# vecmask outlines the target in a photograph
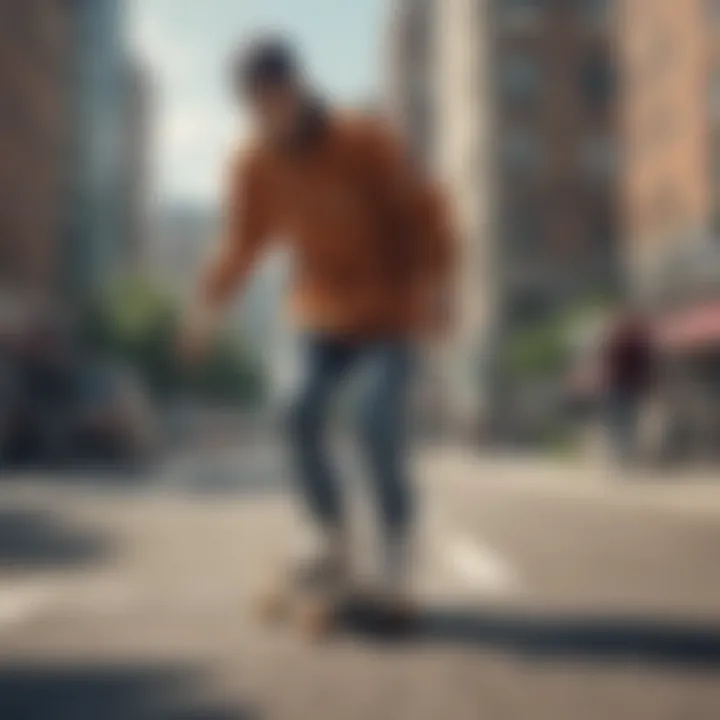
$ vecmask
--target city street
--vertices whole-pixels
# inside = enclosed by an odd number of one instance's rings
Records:
[[[123,478],[90,474],[76,479],[40,476],[8,477],[0,485],[0,716],[1,720],[166,718],[182,720],[308,718],[547,720],[634,719],[713,720],[720,714],[720,486],[701,478],[612,477],[607,469],[579,462],[484,458],[447,449],[424,452],[417,465],[425,495],[418,553],[418,579],[425,617],[416,635],[396,642],[351,632],[312,646],[292,630],[258,625],[250,610],[254,594],[303,534],[286,489],[283,454],[274,444],[255,444],[230,451],[217,449],[176,459],[151,477]]]

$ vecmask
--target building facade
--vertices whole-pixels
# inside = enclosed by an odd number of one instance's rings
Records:
[[[0,214],[0,276],[2,285],[17,293],[84,297],[95,288],[103,287],[111,276],[128,265],[141,231],[127,218],[131,212],[138,215],[139,197],[131,193],[147,191],[140,179],[144,171],[143,155],[147,154],[138,125],[147,126],[147,109],[141,105],[134,75],[127,72],[128,62],[124,41],[124,3],[120,0],[27,0],[0,3]],[[126,138],[132,135],[136,146],[129,150]]]
[[[708,79],[707,92],[707,110],[710,120],[709,155],[710,159],[709,168],[711,189],[712,221],[712,237],[720,237],[720,2],[708,2],[706,27],[708,35],[707,61],[709,66],[707,72]]]
[[[53,294],[61,280],[58,273],[67,184],[68,137],[72,97],[69,79],[72,62],[72,25],[71,8],[65,0],[25,0],[21,2],[0,2],[0,285],[14,293]]]
[[[495,192],[490,164],[486,162],[491,140],[493,118],[489,101],[489,39],[485,25],[483,3],[476,0],[449,0],[434,3],[432,25],[435,31],[433,72],[430,77],[435,105],[435,134],[432,157],[434,170],[445,186],[459,233],[461,261],[458,266],[455,301],[457,316],[455,339],[445,363],[450,392],[452,420],[463,425],[473,424],[487,395],[482,368],[486,363],[483,348],[492,332],[492,312],[496,298],[494,219]]]
[[[503,309],[507,320],[531,320],[548,305],[587,292],[605,290],[617,277],[618,191],[620,147],[613,3],[596,0],[551,3],[492,0],[486,3],[484,25],[490,48],[488,97],[495,130],[487,158],[495,189],[496,272],[500,278]]]
[[[392,9],[389,36],[389,63],[388,84],[386,88],[386,107],[391,118],[396,122],[404,136],[413,155],[423,165],[431,164],[435,134],[434,122],[437,108],[434,96],[434,88],[431,80],[434,66],[435,38],[434,25],[435,5],[434,0],[397,0]]]
[[[718,73],[720,16],[716,3],[705,0],[685,0],[681,3],[664,2],[640,3],[624,0],[617,12],[618,56],[622,81],[618,93],[623,165],[619,181],[624,257],[635,288],[644,294],[654,294],[682,268],[683,257],[701,247],[712,236],[717,204],[718,175],[713,158],[718,135],[717,97],[713,95]]]
[[[503,337],[588,296],[639,295],[662,266],[672,271],[675,254],[708,238],[719,214],[720,84],[720,3],[707,0],[436,0],[422,5],[424,17],[421,51],[400,53],[403,61],[396,60],[397,83],[409,90],[423,84],[422,97],[430,98],[430,109],[421,113],[411,101],[399,104],[412,139],[429,127],[428,146],[434,167],[447,182],[462,234],[464,256],[459,283],[460,329],[456,359],[462,363],[458,376],[478,369],[478,346],[483,369],[491,368]],[[497,385],[492,372],[480,372],[487,386]]]
[[[128,164],[126,160],[127,54],[125,43],[125,3],[121,0],[72,0],[74,19],[74,56],[73,175],[73,193],[68,222],[68,266],[69,288],[80,300],[107,286],[114,277],[123,273],[127,265],[126,179]]]
[[[132,59],[126,59],[123,84],[124,148],[122,154],[123,163],[122,174],[124,204],[122,210],[121,265],[134,275],[146,272],[148,260],[148,242],[151,189],[150,163],[152,136],[151,80],[144,66]]]

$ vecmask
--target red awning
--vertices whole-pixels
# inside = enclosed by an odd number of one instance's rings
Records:
[[[655,335],[661,347],[672,350],[693,350],[716,346],[720,349],[720,302],[713,302],[674,312],[658,319],[655,329]]]

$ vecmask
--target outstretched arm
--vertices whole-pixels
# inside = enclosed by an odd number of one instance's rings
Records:
[[[243,158],[236,162],[231,170],[225,216],[225,227],[220,243],[201,277],[200,300],[215,310],[222,309],[242,284],[267,240],[269,229],[267,199],[260,167],[253,158]]]
[[[225,226],[219,243],[201,276],[199,288],[188,310],[181,340],[181,350],[186,358],[191,361],[196,360],[206,349],[218,325],[222,312],[232,296],[241,286],[266,242],[270,231],[268,203],[260,168],[254,158],[244,157],[234,163],[231,170],[225,209]]]

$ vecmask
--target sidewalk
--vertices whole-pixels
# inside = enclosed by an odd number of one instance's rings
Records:
[[[715,514],[720,513],[720,472],[714,468],[690,469],[676,468],[665,472],[651,469],[621,469],[598,457],[555,458],[538,454],[511,454],[491,453],[475,448],[446,446],[426,449],[420,453],[419,471],[426,483],[448,482],[454,485],[467,485],[476,482],[484,486],[501,486],[505,489],[531,491],[563,497],[595,498],[609,502],[693,512]]]

